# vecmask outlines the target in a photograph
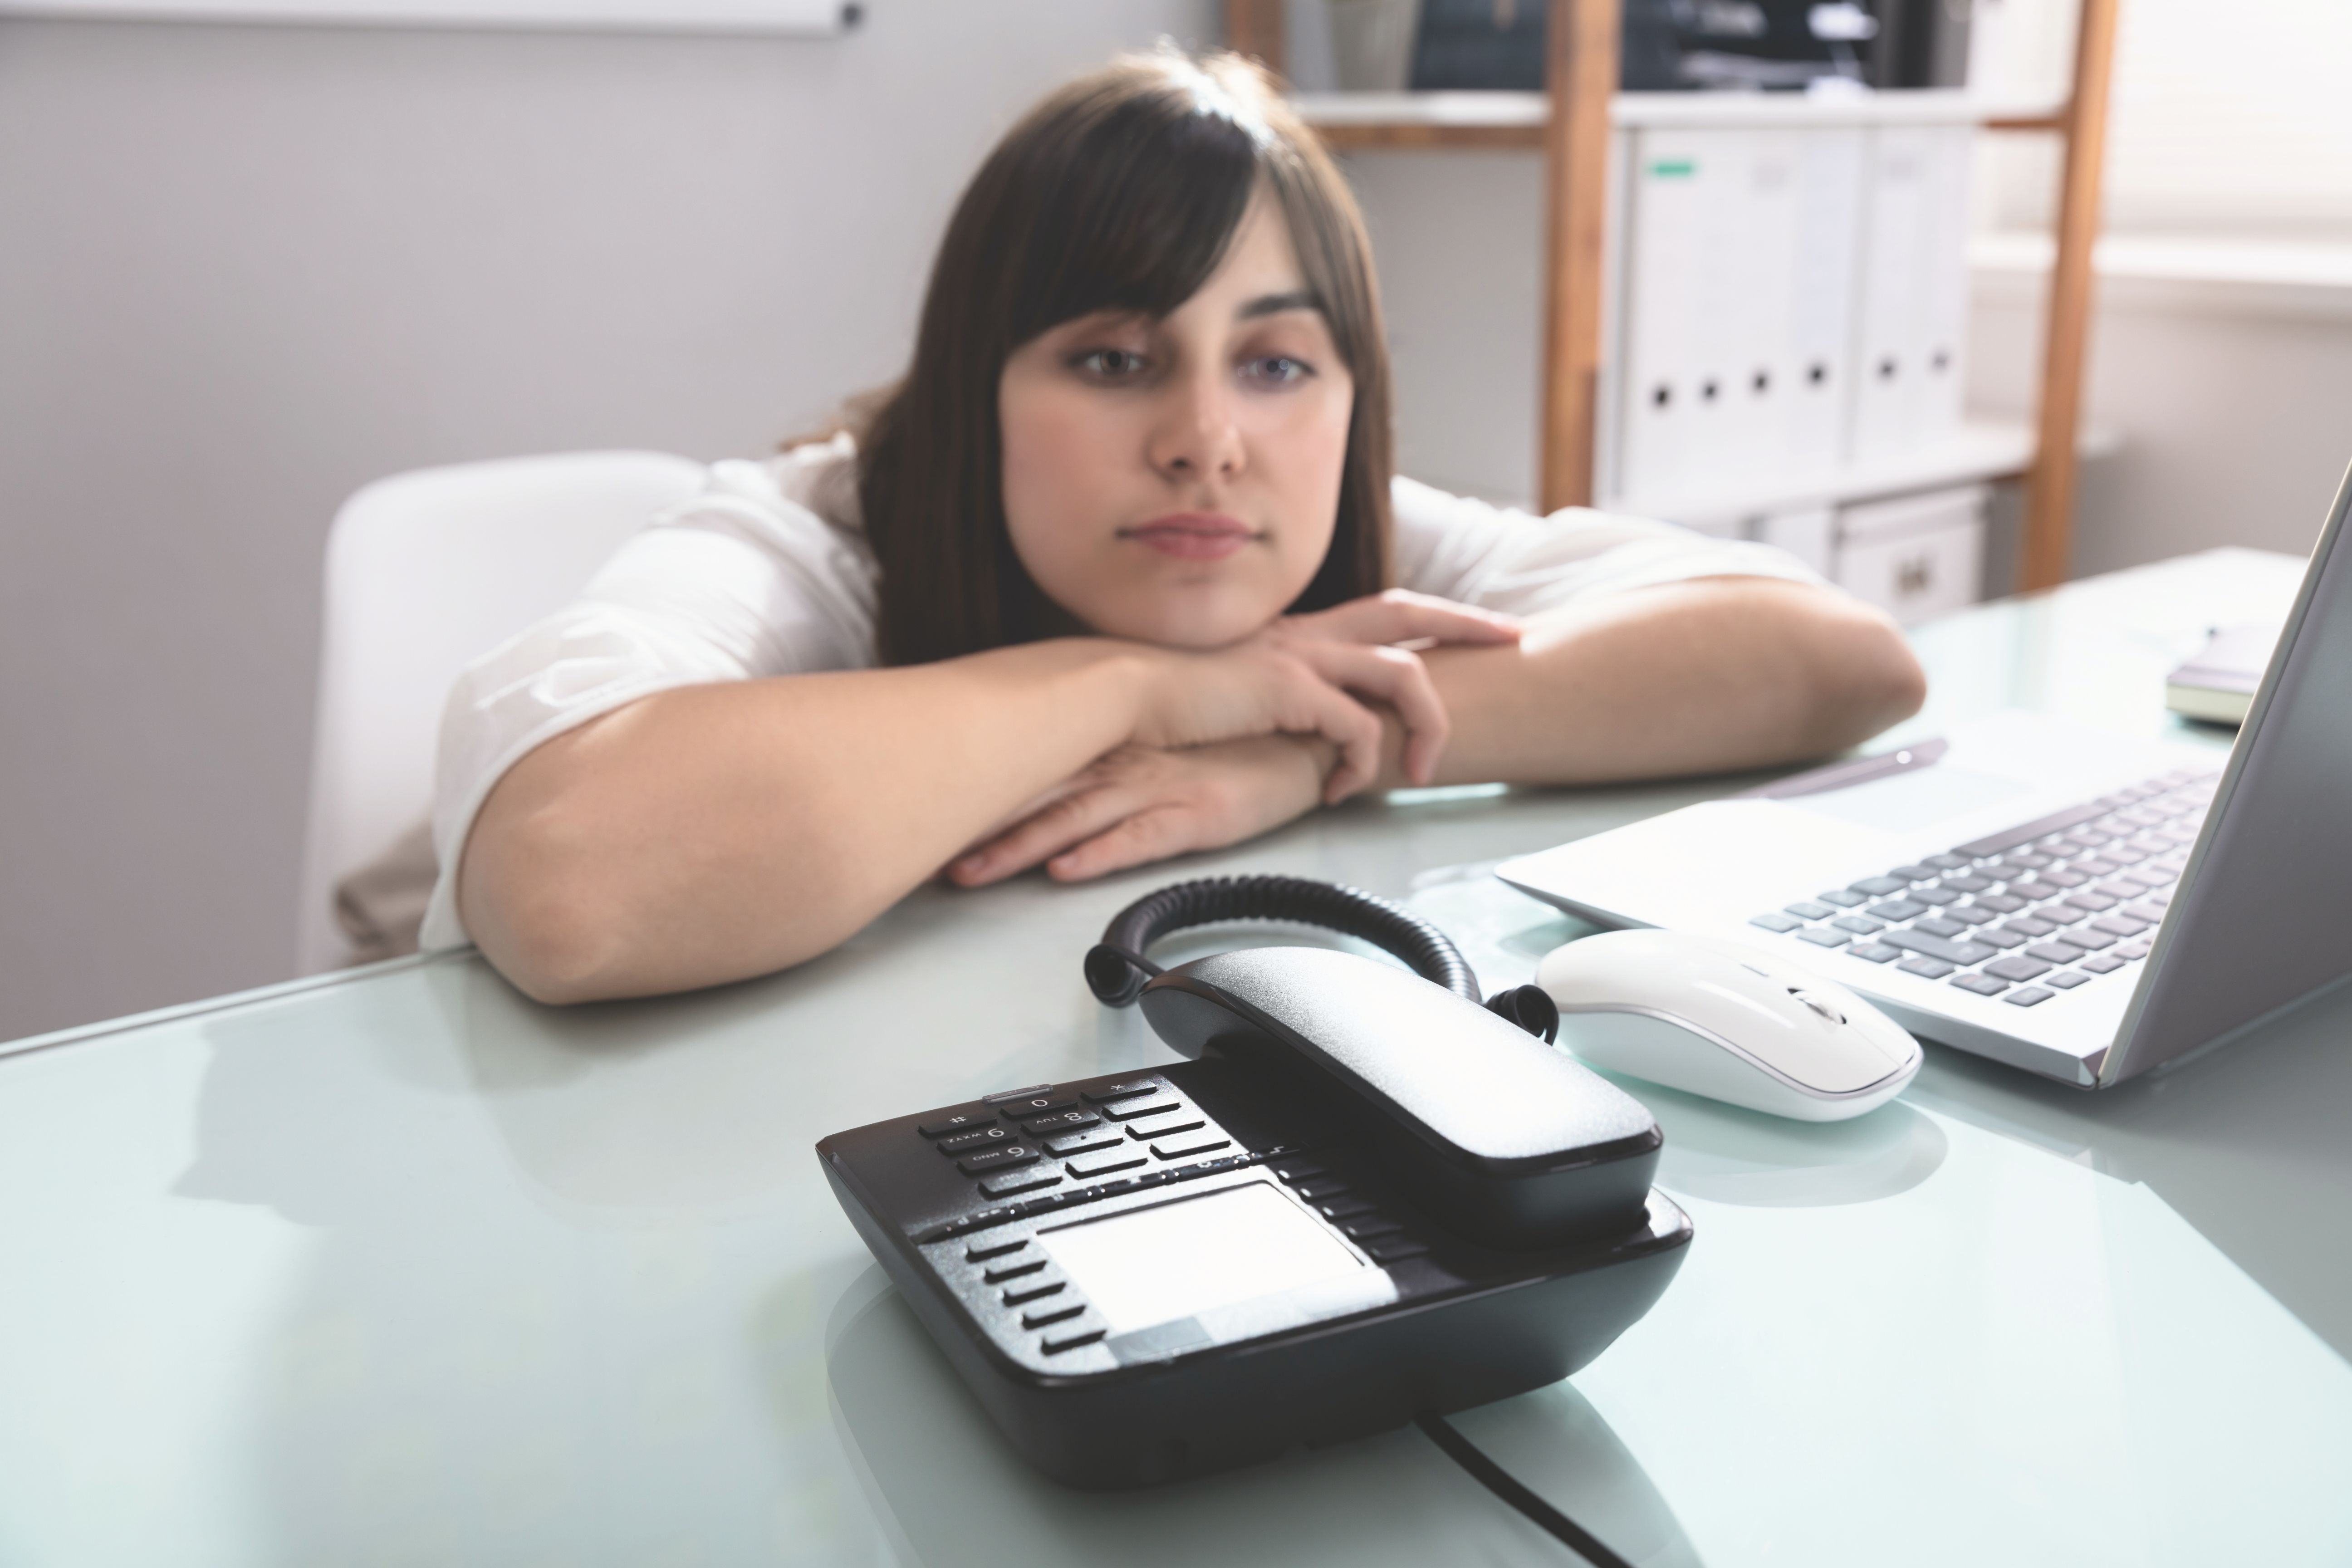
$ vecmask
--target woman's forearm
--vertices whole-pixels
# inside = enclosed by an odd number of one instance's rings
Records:
[[[1724,771],[1822,755],[1855,743],[1916,710],[1925,697],[1925,679],[1898,630],[1879,612],[1831,590],[1771,579],[1719,578],[1662,585],[1538,616],[1517,647],[1433,649],[1423,656],[1453,720],[1453,737],[1438,767],[1439,782],[1591,783]],[[1400,784],[1392,742],[1384,785]]]
[[[1139,656],[1126,645],[1067,638],[923,666],[694,686],[650,696],[547,742],[509,769],[486,800],[463,853],[459,910],[478,943],[509,978],[541,1000],[575,1001],[677,990],[766,973],[828,950],[919,884],[958,851],[1129,737],[1137,721]]]

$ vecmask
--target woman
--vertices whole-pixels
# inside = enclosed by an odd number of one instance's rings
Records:
[[[973,887],[1037,866],[1066,880],[1235,842],[1370,786],[1448,781],[1590,782],[1757,766],[1838,750],[1916,710],[1923,677],[1892,626],[1775,552],[1583,511],[1538,520],[1447,496],[1391,475],[1389,378],[1375,285],[1361,223],[1335,165],[1248,65],[1163,54],[1121,61],[1051,96],[1003,140],[962,197],[935,264],[909,372],[852,435],[714,469],[709,491],[629,542],[577,604],[478,661],[458,683],[445,725],[436,836],[442,871],[424,928],[428,948],[473,940],[524,991],[550,1002],[651,994],[756,975],[824,952],[940,870]]]

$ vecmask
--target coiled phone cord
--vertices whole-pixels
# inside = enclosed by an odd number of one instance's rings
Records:
[[[1133,1005],[1149,978],[1163,971],[1144,955],[1152,942],[1177,930],[1227,921],[1278,921],[1321,926],[1358,937],[1392,954],[1421,976],[1476,1004],[1482,1000],[1476,977],[1453,942],[1435,926],[1400,904],[1358,889],[1286,875],[1208,878],[1169,886],[1138,900],[1114,917],[1085,960],[1086,979],[1096,996],[1108,1006]],[[1528,985],[1509,989],[1483,1003],[1491,1011],[1549,1043],[1558,1034],[1558,1009],[1541,987]]]

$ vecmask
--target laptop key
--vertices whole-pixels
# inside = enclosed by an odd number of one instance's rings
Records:
[[[2034,902],[2040,902],[2063,896],[2063,889],[2057,886],[2033,878],[2023,880],[2012,882],[2007,887],[2010,894]]]
[[[2125,905],[2120,913],[2126,917],[2147,921],[2152,925],[2160,923],[2167,911],[2161,907],[2149,902]]]
[[[2073,869],[2093,877],[2102,877],[2110,876],[2121,869],[2121,866],[2108,859],[2094,857],[2084,857],[2074,859],[2071,864]]]
[[[1985,965],[1984,973],[2005,981],[2021,983],[2036,979],[2051,971],[2054,965],[2030,956],[2020,954],[2000,959]]]
[[[2027,908],[2026,900],[2010,894],[1979,892],[1975,897],[1974,902],[1979,906],[1990,909],[2004,914],[2013,914]]]
[[[2061,940],[2068,943],[2089,950],[2099,950],[2113,946],[2118,939],[2087,924],[2072,928],[2063,933]]]
[[[1990,944],[2006,950],[2021,946],[2028,938],[2004,925],[1979,927],[1969,933],[1969,940]]]
[[[1927,912],[1929,906],[1918,903],[1906,897],[1883,900],[1870,906],[1867,912],[1871,917],[1892,923],[1909,920]]]
[[[1947,852],[1925,857],[1922,863],[1940,869],[1952,870],[1963,869],[1971,863],[1964,858]]]
[[[2114,908],[2117,900],[2097,891],[2084,890],[2070,894],[2064,901],[2070,905],[2095,912],[2101,912]]]
[[[2100,953],[2079,960],[2079,967],[2095,973],[2107,973],[2125,967],[2125,961],[2109,953]]]
[[[2032,1006],[2050,998],[2054,993],[2037,986],[2028,986],[2011,992],[2002,999],[2007,1003],[2021,1006]]]
[[[2147,922],[2119,915],[2103,915],[2090,922],[2092,928],[2120,938],[2137,937],[2150,929]]]
[[[1849,933],[1828,927],[1810,927],[1793,933],[1799,939],[1824,948],[1833,948],[1845,945],[1853,940]]]
[[[2085,956],[2085,950],[2063,942],[2053,942],[2038,944],[2025,950],[2028,954],[2055,965],[2078,964]]]
[[[1866,897],[1848,889],[1837,889],[1821,893],[1818,897],[1820,901],[1843,908],[1853,909],[1869,901]]]
[[[1940,884],[1944,888],[1966,893],[1981,893],[1994,885],[1989,879],[1972,874],[1948,876],[1943,878]]]
[[[2018,916],[2011,919],[2002,929],[2032,939],[2048,936],[2059,929],[2055,923],[2032,916]]]
[[[1885,963],[1904,956],[1901,950],[1878,942],[1859,942],[1844,950],[1848,954],[1875,963]]]
[[[1971,925],[1979,925],[1992,921],[2000,917],[1997,911],[1974,904],[1963,904],[1951,907],[1945,911],[1947,918]]]
[[[2028,850],[2019,850],[2003,857],[1998,865],[2004,868],[2021,868],[2028,870],[2037,870],[2054,864],[2051,857]]]
[[[1914,929],[1888,932],[1882,940],[1888,944],[1958,966],[1974,964],[1995,956],[1999,950],[1990,946],[1968,941],[1951,941]]]
[[[1903,890],[1907,882],[1892,877],[1881,876],[1861,879],[1851,885],[1851,891],[1874,897],[1894,894]]]
[[[1801,900],[1784,907],[1787,913],[1796,916],[1804,921],[1816,921],[1827,919],[1836,912],[1833,907],[1808,900]]]
[[[2127,960],[2135,960],[2145,958],[2151,950],[2147,942],[2135,942],[2116,947],[2114,951],[2117,957]]]
[[[1885,922],[1859,915],[1846,915],[1829,922],[1836,928],[1861,936],[1874,935],[1885,929]],[[2146,928],[2135,926],[2135,930]]]
[[[1788,914],[1774,911],[1752,918],[1748,923],[1772,931],[1784,933],[1799,930],[1804,922]]]
[[[1937,979],[1953,973],[1955,966],[1936,959],[1921,955],[1906,959],[1896,966],[1900,970],[1929,979]]]
[[[1916,922],[1915,929],[1937,937],[1953,938],[1965,935],[1969,929],[1964,923],[1939,916],[1931,916]]]
[[[1917,901],[1927,904],[1941,906],[1948,905],[1958,901],[1960,894],[1940,888],[1924,888],[1912,890],[1910,897]]]
[[[2053,868],[2040,873],[2042,880],[2066,889],[2079,888],[2091,879],[2066,868]]]
[[[1907,864],[1895,868],[1887,873],[1888,876],[1914,882],[1934,881],[1939,874],[1937,868],[1929,866],[1917,864]]]
[[[2061,970],[2044,976],[2042,981],[2042,984],[2062,989],[2070,989],[2087,983],[2091,976],[2070,970]]]
[[[1983,995],[1994,995],[2007,989],[2009,983],[1983,973],[1959,973],[1948,982],[1955,986]]]

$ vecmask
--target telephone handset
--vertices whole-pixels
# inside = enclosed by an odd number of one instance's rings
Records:
[[[1094,1488],[1143,1485],[1446,1413],[1555,1382],[1589,1362],[1652,1306],[1677,1269],[1692,1231],[1686,1215],[1650,1185],[1663,1138],[1641,1105],[1543,1041],[1557,1015],[1532,986],[1480,1005],[1475,980],[1443,932],[1386,900],[1292,878],[1192,882],[1151,895],[1115,919],[1085,966],[1095,994],[1112,1005],[1137,1001],[1158,1035],[1190,1059],[1154,1070],[1017,1089],[830,1136],[817,1152],[843,1207],[946,1353],[1016,1447],[1057,1479]],[[1395,953],[1416,973],[1325,948],[1258,948],[1223,953],[1161,972],[1142,954],[1169,930],[1233,919],[1301,920],[1353,932]]]

